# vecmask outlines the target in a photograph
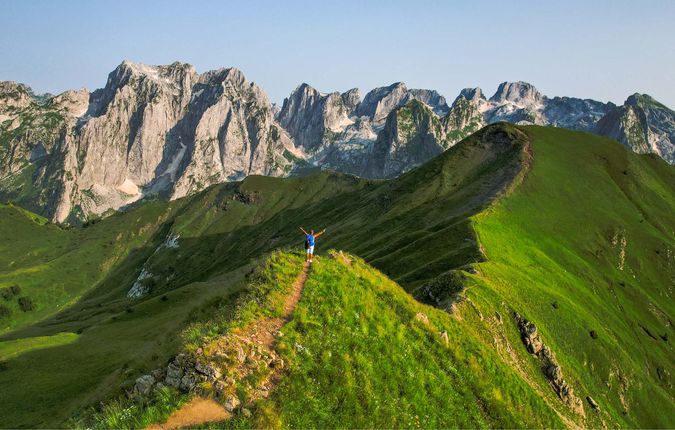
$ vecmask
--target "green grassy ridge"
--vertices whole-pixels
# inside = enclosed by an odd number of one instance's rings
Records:
[[[231,422],[214,424],[210,427],[263,428],[467,428],[561,427],[562,423],[533,390],[516,375],[489,347],[478,340],[463,335],[462,323],[444,311],[418,303],[398,285],[358,258],[348,254],[331,252],[331,256],[318,258],[313,264],[302,296],[291,320],[283,329],[278,348],[287,364],[287,371],[269,399],[256,403],[251,419],[238,414]],[[446,346],[439,334],[447,330],[450,341]],[[415,318],[418,312],[428,316],[428,324]]]
[[[410,174],[391,181],[370,181],[328,172],[309,177],[282,179],[252,176],[240,183],[213,187],[195,198],[183,215],[176,217],[172,230],[188,248],[195,242],[195,249],[191,261],[184,263],[190,267],[201,266],[205,276],[225,265],[233,267],[278,247],[303,242],[298,226],[312,227],[327,226],[329,232],[323,237],[319,246],[339,245],[363,256],[411,290],[443,272],[474,261],[479,257],[476,245],[468,243],[474,238],[467,217],[481,209],[517,172],[522,147],[519,141],[498,150],[482,141],[500,133],[509,134],[517,140],[515,129],[507,124],[489,129]],[[247,204],[231,199],[238,192],[255,197],[255,202]],[[399,254],[405,246],[417,247],[416,251],[403,256]],[[215,258],[205,259],[204,254],[208,248]],[[441,248],[433,248],[439,239],[446,245]],[[432,245],[418,246],[425,241]]]
[[[663,161],[650,156],[634,155],[610,140],[553,128],[526,127],[532,137],[533,163],[526,179],[513,193],[493,207],[472,218],[488,260],[476,266],[481,275],[471,278],[468,295],[485,316],[499,312],[509,315],[514,309],[536,323],[546,344],[551,347],[561,364],[565,376],[583,400],[589,394],[601,405],[601,413],[595,413],[586,405],[588,419],[581,422],[590,427],[672,427],[675,415],[671,376],[674,372],[671,322],[675,309],[671,291],[675,276],[672,251],[675,247],[674,223],[675,203],[675,171]],[[478,332],[487,342],[497,334],[487,323],[477,322]],[[513,345],[519,345],[518,333],[512,328],[505,333]],[[517,346],[520,361],[532,365],[534,361]],[[548,385],[541,375],[535,379],[545,393]],[[626,238],[625,257],[622,257],[622,239]],[[591,329],[597,333],[597,340],[590,336]],[[650,331],[656,339],[649,336],[642,327]]]
[[[249,272],[242,276],[239,288],[228,296],[217,294],[192,310],[183,324],[174,334],[179,341],[173,345],[179,351],[192,355],[198,347],[208,348],[208,344],[231,330],[244,327],[260,318],[280,316],[283,312],[283,304],[303,266],[303,257],[298,253],[275,251],[265,257]],[[189,395],[181,394],[172,388],[167,387],[152,394],[143,405],[123,395],[118,395],[108,399],[101,405],[76,411],[75,415],[66,422],[66,427],[104,429],[110,428],[123,429],[144,428],[151,424],[162,422],[189,399]],[[127,389],[138,374],[130,372],[127,382]],[[152,370],[149,362],[143,365],[146,371]]]
[[[241,277],[260,256],[278,247],[301,244],[300,223],[306,227],[329,226],[329,232],[320,239],[319,248],[336,243],[366,255],[391,276],[405,279],[404,285],[410,290],[439,274],[480,259],[467,218],[495,195],[509,175],[493,176],[494,171],[516,169],[523,142],[495,147],[490,143],[493,136],[518,137],[515,127],[504,124],[487,129],[419,169],[419,177],[411,173],[393,181],[368,181],[327,171],[310,177],[282,179],[252,176],[240,183],[220,184],[194,196],[169,203],[152,202],[81,229],[63,230],[48,224],[60,236],[47,242],[40,229],[25,235],[14,234],[17,242],[25,245],[24,254],[37,247],[57,253],[67,237],[77,251],[36,272],[32,289],[44,314],[35,313],[3,335],[6,340],[81,332],[78,343],[28,352],[6,362],[6,370],[0,372],[0,383],[11,388],[0,395],[0,403],[15,405],[31,402],[38,391],[44,400],[37,411],[14,408],[0,425],[49,426],[81,406],[110,395],[117,388],[178,351],[179,343],[171,339],[194,309],[209,300],[227,301],[242,287]],[[143,267],[152,272],[153,289],[148,297],[134,301],[125,297]],[[51,294],[56,280],[78,289],[64,296],[70,307],[51,300],[49,310],[39,294]],[[441,240],[447,248],[411,246],[416,252],[408,256],[392,255],[406,245]],[[127,249],[112,261],[101,250],[111,242]],[[30,258],[22,266],[34,270],[48,258]],[[35,385],[15,384],[26,372],[35,376]],[[178,248],[162,247],[167,237],[180,235]],[[86,285],[80,276],[89,273],[100,276]],[[139,312],[146,307],[156,313],[157,323],[153,325],[151,315]],[[67,361],[72,371],[58,372],[57,367]],[[4,223],[0,217],[0,228],[12,229],[15,221]],[[76,354],[80,347],[92,352],[88,355]],[[11,259],[9,249],[0,262]],[[189,291],[199,295],[186,301]],[[108,260],[105,272],[97,269]],[[130,318],[135,322],[130,326],[122,323]],[[58,385],[74,388],[59,391]],[[81,271],[87,266],[97,270]]]

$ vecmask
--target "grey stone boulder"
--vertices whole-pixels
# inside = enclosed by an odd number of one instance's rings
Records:
[[[175,362],[171,362],[168,366],[166,371],[165,384],[176,388],[180,387],[182,376],[183,378],[183,368]]]
[[[189,392],[193,390],[195,388],[197,381],[196,375],[191,373],[187,373],[185,374],[184,374],[180,382],[179,389],[185,392]]]
[[[199,373],[205,376],[207,380],[213,382],[221,378],[222,372],[217,367],[210,363],[204,363],[198,361],[195,365],[195,370]]]
[[[135,384],[133,390],[134,395],[141,396],[145,396],[149,395],[152,391],[153,386],[156,382],[155,378],[151,375],[144,375],[136,379]]]

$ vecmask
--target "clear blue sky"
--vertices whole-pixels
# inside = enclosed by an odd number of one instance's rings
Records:
[[[675,0],[629,1],[620,0],[576,1],[329,1],[245,1],[5,0],[0,2],[0,80],[14,80],[26,83],[39,92],[57,92],[84,87],[94,89],[104,85],[108,74],[124,59],[151,64],[167,64],[177,60],[192,63],[200,72],[219,67],[235,66],[266,90],[272,101],[281,102],[299,83],[306,82],[323,91],[345,90],[357,86],[363,91],[402,80],[411,88],[434,88],[452,100],[463,87],[480,86],[490,96],[502,80],[523,80],[532,83],[548,96],[568,95],[621,103],[631,92],[646,92],[675,109]]]

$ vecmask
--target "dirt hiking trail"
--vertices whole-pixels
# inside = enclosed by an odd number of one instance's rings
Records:
[[[301,297],[309,272],[311,264],[305,261],[303,269],[294,282],[293,286],[284,303],[283,313],[280,317],[261,319],[244,328],[241,332],[237,333],[237,337],[244,341],[254,343],[268,351],[274,350],[278,334],[283,327],[291,318],[294,310]],[[149,425],[146,430],[164,430],[194,427],[211,422],[225,421],[233,415],[224,406],[212,399],[196,396],[192,400],[171,414],[166,422]],[[258,389],[254,390],[249,402],[267,397],[280,377],[281,369],[276,367]]]

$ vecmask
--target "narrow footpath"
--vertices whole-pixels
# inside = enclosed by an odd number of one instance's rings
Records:
[[[274,350],[279,332],[291,318],[297,304],[301,297],[310,269],[310,264],[306,262],[302,271],[295,280],[291,291],[284,303],[284,312],[280,317],[274,318],[261,319],[246,327],[237,336],[243,340],[257,344],[258,347],[270,352]],[[191,401],[172,413],[165,423],[150,425],[147,430],[160,430],[177,429],[197,426],[211,422],[217,422],[229,419],[233,415],[213,399],[195,396]],[[251,402],[267,397],[280,377],[281,369],[276,367],[254,392],[250,399]]]

